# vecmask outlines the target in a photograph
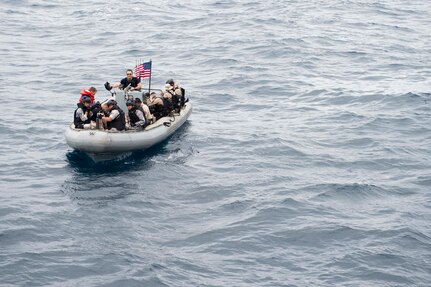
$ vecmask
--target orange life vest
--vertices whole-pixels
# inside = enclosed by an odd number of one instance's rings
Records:
[[[83,103],[82,102],[82,98],[83,96],[87,96],[90,97],[91,102],[89,103],[92,104],[94,103],[94,99],[95,97],[94,93],[93,93],[87,89],[82,89],[80,92],[81,98],[80,96],[79,102]]]

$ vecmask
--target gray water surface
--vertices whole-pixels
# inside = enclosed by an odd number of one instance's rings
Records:
[[[72,1],[2,0],[0,4],[0,89],[2,113],[0,123],[0,286],[431,286],[431,93],[431,3],[427,1],[213,1]],[[160,88],[166,79],[175,78],[185,89],[195,109],[188,122],[168,140],[149,150],[106,164],[93,164],[85,155],[72,151],[65,143],[64,132],[73,115],[80,89],[91,86],[98,87],[97,100],[103,100],[110,94],[102,88],[105,81],[118,82],[137,60],[153,60],[153,87]]]

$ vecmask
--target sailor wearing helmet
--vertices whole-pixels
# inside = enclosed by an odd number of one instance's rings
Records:
[[[125,115],[123,111],[117,106],[117,102],[115,100],[111,99],[103,106],[105,113],[105,114],[109,114],[109,116],[101,116],[101,119],[104,125],[106,125],[107,129],[110,130],[117,131],[121,131],[125,130],[126,121],[125,120]]]
[[[146,122],[144,114],[144,112],[140,107],[135,104],[134,100],[130,99],[126,101],[126,105],[128,109],[128,114],[130,125],[133,129],[140,130],[141,130],[146,126]]]

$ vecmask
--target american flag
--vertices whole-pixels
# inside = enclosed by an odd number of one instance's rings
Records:
[[[136,77],[141,78],[150,78],[151,76],[151,60],[150,62],[146,62],[135,66],[135,71]]]

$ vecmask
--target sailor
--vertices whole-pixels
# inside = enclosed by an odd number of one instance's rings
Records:
[[[131,87],[131,91],[137,90],[141,90],[142,86],[139,78],[133,76],[133,70],[129,69],[126,72],[126,77],[124,78],[119,82],[114,83],[112,86],[107,82],[105,83],[105,87],[107,90],[111,90],[113,88],[117,88],[124,89],[130,86]]]
[[[163,97],[169,99],[173,106],[173,109],[177,112],[179,112],[181,108],[184,104],[184,94],[183,89],[179,87],[177,83],[175,83],[173,79],[168,79],[165,84],[164,90]]]
[[[160,119],[162,117],[168,116],[172,109],[172,105],[170,101],[166,98],[163,95],[163,93],[158,96],[154,91],[150,94],[146,93],[144,96],[145,98],[145,102],[150,109],[151,113],[155,116],[156,119]]]
[[[97,114],[95,114],[96,119],[94,120],[96,124],[95,127],[97,129],[102,129],[100,130],[106,129],[106,125],[101,119],[106,116],[109,116],[109,113],[108,108],[106,102],[105,102],[100,105],[100,109],[98,110]],[[94,110],[93,113],[94,115]]]
[[[74,113],[74,122],[75,128],[80,129],[90,129],[90,116],[91,118],[90,104],[91,100],[90,97],[84,96],[81,99],[82,102],[77,103],[77,108]]]
[[[107,129],[110,130],[117,131],[121,131],[125,130],[125,115],[123,111],[118,107],[116,101],[111,99],[106,103],[105,110],[104,108],[105,113],[109,113],[109,116],[104,115],[106,116],[101,115],[101,119],[104,124],[105,124]]]
[[[144,114],[144,112],[140,107],[135,104],[134,100],[131,99],[127,100],[126,105],[128,109],[128,115],[130,122],[130,126],[135,129],[140,130],[141,130],[146,127],[146,122]]]
[[[150,110],[148,106],[144,103],[143,104],[140,98],[135,98],[135,104],[143,110],[145,118],[148,124],[155,122],[155,117],[152,115]]]
[[[94,102],[96,92],[97,94],[97,89],[95,87],[91,87],[88,89],[82,89],[80,92],[80,97],[79,102],[83,103],[82,102],[82,97],[86,96],[90,98],[91,102],[90,101],[91,106]]]

